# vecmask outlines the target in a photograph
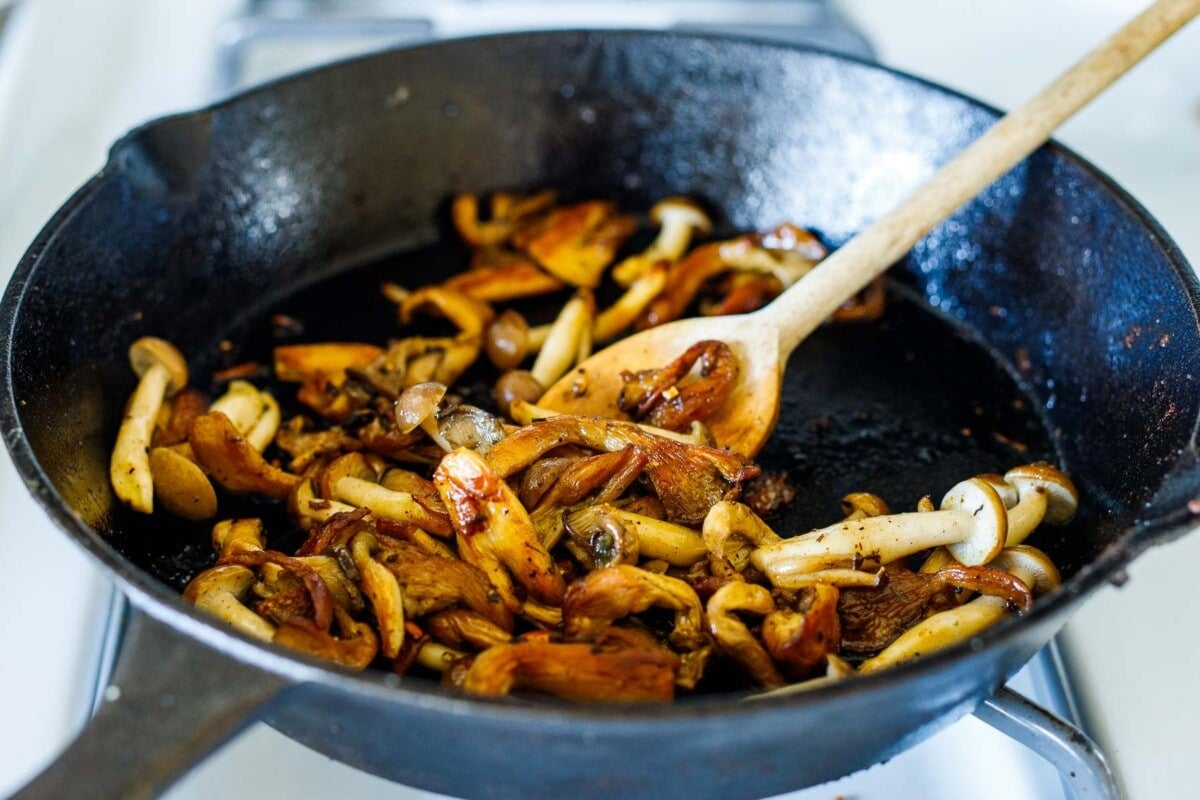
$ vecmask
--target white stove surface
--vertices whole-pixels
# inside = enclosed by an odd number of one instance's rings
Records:
[[[131,126],[150,117],[203,104],[210,93],[217,26],[237,9],[235,0],[108,0],[26,0],[13,12],[0,45],[0,275],[7,275],[43,223],[71,191],[102,164],[109,143]],[[1190,570],[1200,557],[1200,537],[1193,536],[1138,559],[1125,588],[1102,590],[1068,625],[1064,637],[1090,729],[1107,751],[1132,798],[1195,796],[1193,720],[1200,716],[1200,651],[1192,638],[1200,623]],[[6,456],[0,461],[0,706],[7,724],[0,727],[0,794],[12,791],[39,770],[82,724],[110,590],[96,567],[48,523],[22,486]],[[882,61],[966,91],[996,105],[1011,107],[1144,5],[1137,0],[1017,0],[987,4],[954,0],[847,0],[842,3],[876,46]],[[1164,224],[1195,263],[1200,263],[1200,228],[1193,223],[1200,206],[1200,28],[1197,22],[1065,127],[1061,138],[1121,182]],[[963,797],[1062,798],[1054,772],[970,717],[898,758],[845,780],[794,796],[808,798]],[[169,796],[432,797],[365,776],[314,754],[257,725],[174,788]],[[942,740],[952,742],[952,753],[989,753],[980,765],[938,749]],[[264,782],[262,763],[281,765]]]

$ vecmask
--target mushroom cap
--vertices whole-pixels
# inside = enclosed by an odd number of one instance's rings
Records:
[[[972,526],[970,535],[964,540],[947,546],[953,556],[961,563],[968,566],[976,566],[986,564],[998,556],[1003,548],[1006,540],[1008,516],[1003,500],[988,481],[977,478],[971,478],[952,487],[943,499],[940,508],[944,510],[957,510],[965,512],[971,516]]]
[[[1006,508],[1011,508],[1016,505],[1019,500],[1019,490],[1011,483],[1007,481],[1004,477],[994,473],[984,473],[974,477],[991,485],[999,495],[1004,503]]]
[[[211,481],[198,465],[184,456],[168,448],[156,447],[149,452],[149,461],[154,487],[154,496],[168,512],[185,519],[196,520],[208,519],[216,515],[218,508],[218,500]]]
[[[1041,596],[1061,586],[1062,580],[1060,572],[1047,555],[1036,548],[1026,545],[1018,545],[1006,549],[988,565],[1006,571],[1024,581],[1036,596]]]
[[[1055,525],[1065,524],[1073,518],[1078,509],[1079,499],[1078,491],[1071,480],[1054,466],[1043,462],[1014,467],[1007,472],[1003,478],[1021,494],[1033,490],[1046,492],[1047,498],[1047,508],[1043,521]]]
[[[705,211],[695,202],[689,198],[678,196],[673,196],[660,201],[654,204],[649,211],[649,217],[654,224],[663,225],[666,219],[671,218],[686,220],[697,230],[706,234],[712,231],[713,223]]]
[[[181,352],[170,343],[157,337],[147,336],[140,338],[132,343],[128,352],[130,363],[136,374],[140,377],[154,365],[159,364],[166,368],[169,375],[167,394],[172,395],[187,386],[189,378],[187,362]]]

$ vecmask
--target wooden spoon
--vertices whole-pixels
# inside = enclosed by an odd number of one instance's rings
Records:
[[[598,352],[551,386],[538,405],[563,413],[625,418],[615,404],[622,385],[619,372],[662,367],[699,340],[714,339],[726,342],[737,356],[741,372],[732,394],[717,413],[705,421],[719,444],[751,458],[769,437],[778,416],[781,379],[788,356],[799,343],[846,301],[909,251],[917,240],[1047,140],[1051,132],[1200,11],[1200,0],[1159,0],[1018,109],[1008,114],[943,167],[892,211],[863,230],[765,308],[748,315],[683,319],[636,334]]]

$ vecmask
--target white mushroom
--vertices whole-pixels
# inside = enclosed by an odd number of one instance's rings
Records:
[[[134,342],[129,349],[130,364],[141,379],[129,401],[117,438],[110,463],[110,479],[116,495],[123,503],[137,511],[148,514],[153,512],[153,481],[149,458],[152,433],[164,399],[184,388],[188,381],[188,367],[182,354],[170,343],[156,337],[143,337]]]
[[[958,607],[932,615],[906,631],[876,656],[860,664],[859,673],[865,674],[906,662],[969,639],[999,620],[1007,613],[1009,604],[1004,598],[984,595]],[[1061,577],[1056,567],[1044,553],[1025,544],[1004,550],[989,566],[1009,572],[1028,586],[1036,597],[1042,595],[1061,585]]]
[[[649,213],[651,221],[661,226],[659,232],[649,247],[641,253],[627,258],[613,269],[612,276],[619,285],[628,287],[660,261],[674,262],[681,258],[691,242],[694,233],[706,234],[712,232],[713,222],[699,205],[685,197],[669,197],[653,205]]]
[[[776,586],[791,586],[790,581],[807,573],[841,567],[868,559],[885,564],[929,548],[946,545],[955,558],[965,565],[985,564],[997,555],[1003,547],[1007,530],[1007,515],[1001,498],[987,482],[973,478],[957,484],[945,495],[939,511],[896,514],[850,520],[757,549],[752,553],[751,560]]]

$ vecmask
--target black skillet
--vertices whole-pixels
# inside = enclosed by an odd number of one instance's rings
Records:
[[[442,246],[445,200],[462,189],[558,187],[566,199],[602,196],[636,209],[676,192],[704,198],[728,231],[761,228],[788,219],[813,227],[834,247],[890,206],[996,119],[994,111],[926,82],[844,58],[764,43],[660,33],[554,33],[444,43],[368,57],[279,82],[202,111],[137,128],[113,147],[108,164],[55,215],[23,259],[4,298],[2,424],[18,470],[52,518],[107,569],[138,610],[107,701],[76,745],[29,789],[29,796],[68,796],[82,784],[98,795],[153,793],[255,717],[338,760],[406,784],[469,797],[758,797],[821,782],[889,758],[973,709],[1050,639],[1085,596],[1120,573],[1136,554],[1191,527],[1187,501],[1200,493],[1195,441],[1200,355],[1196,278],[1164,232],[1120,189],[1063,147],[1045,146],[930,235],[893,272],[892,307],[880,324],[819,330],[791,359],[780,426],[760,460],[790,472],[801,496],[773,523],[793,532],[832,520],[843,492],[869,488],[902,509],[968,475],[1046,456],[1063,466],[1081,488],[1083,509],[1071,527],[1041,531],[1036,539],[1068,577],[1062,590],[966,644],[892,671],[769,703],[719,693],[652,708],[616,709],[528,700],[482,702],[447,693],[426,679],[345,674],[276,648],[252,643],[196,614],[176,597],[179,583],[210,558],[204,533],[155,518],[151,526],[116,506],[106,467],[121,408],[134,383],[123,353],[140,334],[166,335],[190,355],[200,382],[222,363],[221,340],[254,343],[269,311],[284,308],[307,319],[311,333],[387,337],[370,273],[355,273],[346,302],[318,283],[367,262],[397,281],[415,285],[461,265],[461,254]]]

